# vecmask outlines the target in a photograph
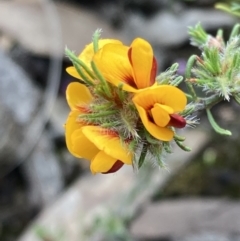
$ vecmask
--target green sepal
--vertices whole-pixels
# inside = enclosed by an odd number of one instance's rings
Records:
[[[101,29],[97,29],[94,33],[92,38],[93,44],[94,53],[96,53],[98,50],[99,49],[98,42],[101,35],[102,30]]]
[[[159,74],[156,78],[156,82],[160,85],[171,85],[176,86],[182,81],[182,77],[180,76],[176,76],[176,72],[178,69],[179,64],[177,63],[173,63],[172,66],[165,71]]]
[[[177,141],[179,140],[175,139],[174,140],[178,146],[179,147],[183,150],[187,152],[190,152],[191,150],[191,148],[187,146],[186,146],[181,142],[183,141]]]
[[[201,48],[202,46],[206,44],[208,37],[208,35],[202,27],[200,23],[197,24],[193,27],[189,27],[189,31],[188,31],[190,36],[190,40],[192,44],[192,45],[197,46]]]
[[[152,136],[146,129],[145,132],[145,137],[148,143],[155,145],[155,144],[159,144],[160,141]]]
[[[115,128],[121,124],[118,122],[110,122],[108,123],[103,123],[102,122],[101,127],[106,128]]]
[[[178,86],[183,80],[184,79],[183,76],[178,76],[173,80],[171,81],[171,85],[174,86]]]
[[[82,72],[80,68],[81,66],[85,71],[86,71],[89,76],[93,79],[95,79],[95,77],[93,73],[84,62],[80,59],[71,51],[67,48],[65,50],[66,57],[67,56],[73,64],[75,67],[75,65],[80,66],[80,67],[79,66],[77,70],[76,68],[77,72],[79,68],[80,70],[79,75],[83,78],[81,75]],[[92,80],[90,80],[87,76],[87,80],[89,83],[87,84],[93,85],[93,84]]]
[[[140,156],[138,160],[138,168],[139,170],[142,166],[145,160],[148,150],[148,144],[146,144],[144,143],[142,147],[142,150]]]
[[[81,118],[85,118],[90,120],[93,119],[93,120],[98,118],[101,117],[105,117],[116,114],[119,111],[115,109],[113,110],[107,110],[95,113],[80,114],[79,117]]]
[[[222,10],[233,15],[240,17],[240,5],[237,3],[227,4],[221,3],[217,3],[216,5],[215,3],[215,8],[220,9],[218,10]]]
[[[196,111],[196,103],[189,103],[185,108],[184,110],[179,113],[181,116],[186,116],[190,115],[194,112]]]
[[[121,101],[122,102],[126,101],[127,95],[128,97],[128,92],[124,91],[123,88],[123,83],[120,83],[117,87],[116,91],[118,96],[119,96],[119,98]]]
[[[229,136],[233,134],[228,130],[221,128],[216,122],[213,117],[211,112],[209,108],[206,109],[206,110],[208,118],[209,121],[214,130],[218,133],[222,135],[227,135]]]
[[[192,84],[188,81],[191,77],[191,73],[194,65],[196,61],[197,57],[196,55],[192,55],[188,60],[186,67],[185,75],[186,79],[186,81],[185,82],[188,88],[189,92],[191,95],[193,100],[197,100],[197,96]]]
[[[91,65],[94,72],[98,80],[100,81],[103,93],[102,94],[106,95],[106,96],[111,98],[112,96],[112,94],[110,86],[107,81],[106,81],[104,77],[98,69],[95,63],[93,62],[95,61],[91,61]]]
[[[128,150],[129,148],[130,152],[135,153],[136,151],[136,147],[137,149],[138,144],[137,140],[134,139],[130,141],[128,145]]]
[[[230,39],[239,35],[240,33],[240,24],[235,24],[231,32],[230,36],[229,40]]]
[[[235,94],[234,97],[235,101],[240,105],[240,94]]]
[[[170,142],[162,142],[163,146],[163,148],[167,153],[171,154],[173,152],[171,147]]]
[[[174,141],[175,140],[182,142],[185,141],[186,138],[182,136],[176,135],[175,133],[174,137]]]

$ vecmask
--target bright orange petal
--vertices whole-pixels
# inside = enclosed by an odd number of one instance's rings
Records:
[[[150,83],[152,82],[152,70],[153,64],[156,64],[156,61],[153,60],[154,57],[152,48],[150,44],[146,41],[140,38],[136,38],[132,43],[130,47],[130,52],[128,56],[129,56],[132,67],[132,75],[134,76],[135,84],[136,84],[138,89],[142,89],[150,86],[154,83]],[[154,66],[154,71],[156,75],[156,66]]]
[[[84,85],[77,82],[73,82],[68,85],[66,92],[66,96],[69,107],[70,105],[71,110],[77,109],[77,106],[85,105],[89,103],[92,99],[93,98],[88,88]]]
[[[70,75],[78,79],[82,79],[75,68],[76,67],[71,66],[71,67],[66,68],[66,72]]]
[[[118,160],[108,155],[103,151],[100,151],[95,157],[92,161],[90,167],[91,171],[93,174],[100,173],[105,173],[109,171],[115,163]]]
[[[155,123],[159,126],[162,127],[166,127],[170,120],[170,118],[169,114],[172,114],[173,112],[173,111],[170,107],[161,105],[162,104],[155,104],[153,108],[152,107],[151,112],[154,122]]]
[[[78,58],[82,60],[89,69],[91,69],[91,62],[94,54],[93,43],[89,43],[91,44],[86,45],[83,51],[79,54]],[[122,44],[119,40],[111,39],[100,39],[98,43],[98,46],[100,50],[104,45],[111,43],[116,44]],[[74,77],[78,79],[82,79],[81,78],[75,68],[76,67],[71,66],[66,69],[67,73]],[[88,76],[88,75],[86,72],[85,74]],[[91,79],[90,75],[89,78]]]
[[[176,87],[167,85],[162,85],[158,86],[154,86],[150,88],[138,92],[133,99],[133,102],[138,105],[143,107],[145,110],[149,110],[153,107],[155,103],[157,103],[168,106],[172,108],[174,112],[182,111],[185,107],[187,103],[187,99],[185,95],[181,90]]]
[[[116,86],[117,86],[122,83],[128,85],[128,91],[136,91],[137,87],[135,84],[132,74],[132,68],[129,61],[127,54],[129,48],[126,46],[118,44],[107,44],[100,50],[95,54],[93,60],[104,77],[110,82]],[[123,89],[125,89],[125,85],[124,84]]]
[[[74,132],[71,137],[72,143],[72,150],[74,154],[75,152],[75,156],[81,157],[86,159],[91,160],[98,154],[99,150],[93,143],[89,141],[89,140],[83,133],[81,128]]]
[[[95,126],[87,126],[82,128],[83,132],[88,139],[96,145],[98,149],[102,150],[108,155],[117,160],[119,160],[126,164],[132,164],[132,155],[129,151],[126,146],[124,146],[119,137],[114,133],[105,129]]]
[[[65,131],[66,143],[68,149],[74,156],[79,157],[80,157],[73,149],[74,143],[72,141],[72,136],[75,131],[79,130],[82,126],[82,124],[78,122],[77,121],[78,117],[80,113],[79,111],[71,111],[67,119],[65,127]]]
[[[173,131],[166,127],[162,127],[158,126],[149,120],[149,118],[146,111],[140,106],[136,104],[135,104],[138,111],[141,119],[143,123],[143,124],[149,133],[157,139],[164,141],[168,141],[172,140],[174,134]]]
[[[89,67],[91,67],[91,62],[94,54],[93,43],[91,43],[87,45],[86,46],[82,52],[78,57],[80,59]],[[100,49],[107,44],[122,44],[122,42],[118,40],[112,39],[100,39],[98,42],[98,48]]]

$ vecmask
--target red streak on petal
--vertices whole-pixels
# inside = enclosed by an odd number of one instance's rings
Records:
[[[106,135],[113,138],[116,137],[120,138],[119,137],[119,134],[115,131],[108,129],[101,129],[100,132],[101,135]]]
[[[168,126],[172,126],[178,128],[184,128],[186,125],[186,120],[181,116],[177,114],[171,114],[170,116],[171,118],[168,124]]]
[[[134,80],[133,76],[126,76],[124,79],[125,83],[126,83],[132,87],[137,89],[137,86]],[[131,65],[132,66],[133,66],[132,63],[132,48],[129,48],[128,53],[128,58]]]
[[[128,53],[128,58],[130,62],[130,63],[132,67],[132,48],[129,48]]]
[[[157,72],[157,62],[155,57],[153,55],[152,69],[151,70],[150,79],[149,86],[152,86],[155,82],[155,80]]]
[[[82,113],[91,113],[91,109],[90,111],[89,107],[85,106],[76,106],[76,109],[80,111]]]
[[[122,161],[118,160],[114,163],[114,164],[109,171],[108,171],[101,174],[106,174],[113,173],[119,170],[124,164]]]

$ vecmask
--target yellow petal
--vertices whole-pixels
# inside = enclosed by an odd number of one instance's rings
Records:
[[[129,56],[132,67],[132,75],[134,76],[135,84],[136,84],[138,89],[142,89],[150,86],[154,83],[151,83],[151,75],[153,64],[153,57],[154,57],[152,48],[150,44],[146,41],[140,38],[136,38],[132,43],[131,46]]]
[[[75,68],[76,67],[71,66],[71,67],[66,68],[66,72],[70,75],[78,79],[82,79]]]
[[[72,152],[76,154],[74,155],[80,157],[87,159],[87,160],[91,160],[98,154],[99,150],[83,133],[81,128],[74,132],[71,137],[72,143]]]
[[[68,84],[68,86],[66,92],[66,96],[69,107],[70,105],[71,110],[77,109],[78,106],[82,106],[88,104],[92,99],[93,98],[89,90],[85,85],[75,82]]]
[[[79,130],[82,126],[82,124],[78,122],[77,121],[78,117],[80,113],[79,111],[71,111],[67,119],[65,127],[65,132],[66,144],[68,149],[71,154],[77,157],[80,157],[74,150],[73,148],[74,144],[72,141],[72,136],[75,131]]]
[[[133,99],[133,102],[138,105],[143,107],[143,109],[148,110],[149,110],[153,107],[155,103],[157,103],[168,106],[172,108],[174,112],[182,111],[185,107],[187,102],[187,99],[185,95],[181,90],[176,87],[167,85],[161,85],[159,86],[154,86],[141,91],[137,93]]]
[[[93,43],[89,43],[91,44],[86,45],[84,49],[78,57],[80,59],[84,62],[89,69],[91,69],[91,62],[94,54]],[[103,47],[105,45],[111,43],[117,44],[121,44],[122,43],[118,40],[112,39],[100,39],[98,43],[98,45],[99,49]],[[78,73],[76,69],[72,66],[66,69],[67,73],[74,77],[78,79],[82,79],[81,78]],[[91,79],[91,78],[86,72],[85,74]]]
[[[135,92],[137,88],[134,81],[132,74],[132,68],[129,61],[128,56],[128,52],[129,48],[126,46],[118,44],[107,44],[100,50],[94,55],[93,60],[97,66],[99,70],[106,79],[106,80],[110,82],[114,85],[117,86],[122,83],[124,84],[123,87],[124,90]],[[127,89],[124,89],[126,85]]]
[[[78,57],[79,58],[89,67],[91,67],[91,62],[94,54],[93,43],[91,43],[87,45],[86,46],[82,52]],[[116,44],[122,44],[122,42],[118,40],[112,39],[100,39],[98,42],[98,48],[100,49],[107,44],[111,44],[109,43]]]
[[[140,106],[137,104],[135,104],[138,111],[141,119],[143,123],[143,124],[147,130],[151,135],[157,139],[164,141],[168,141],[172,140],[174,134],[172,130],[171,130],[166,127],[162,127],[158,126],[149,120],[149,118],[145,109],[144,109]]]
[[[119,160],[126,164],[132,164],[132,153],[129,153],[129,151],[126,146],[124,146],[123,142],[122,144],[120,138],[114,133],[105,129],[95,126],[86,126],[82,128],[82,130],[86,137],[97,146],[97,148],[103,151],[108,155],[117,160]]]
[[[103,151],[100,151],[91,162],[90,168],[92,173],[94,174],[99,173],[104,173],[109,171],[115,163],[118,160],[108,155]]]
[[[173,111],[170,107],[159,104],[155,104],[153,108],[151,109],[151,113],[154,121],[158,126],[162,127],[166,127],[170,120],[170,118],[169,114],[172,114],[173,112]]]

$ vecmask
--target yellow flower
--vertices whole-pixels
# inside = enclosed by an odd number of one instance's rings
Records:
[[[80,114],[89,113],[89,105],[93,99],[93,98],[88,88],[84,85],[77,83],[71,83],[68,87],[66,93],[68,103],[71,109],[71,111],[66,122],[65,128],[66,134],[66,141],[68,149],[74,156],[87,159],[91,161],[90,168],[93,173],[109,173],[114,172],[118,170],[125,164],[132,164],[132,155],[127,149],[127,143],[123,144],[119,137],[118,133],[113,131],[102,128],[98,126],[89,125],[88,123],[85,123],[79,119]]]
[[[122,44],[116,44],[110,43],[105,45],[94,55],[93,60],[101,73],[106,79],[108,81],[116,86],[123,83],[123,89],[130,92],[137,92],[142,89],[152,86],[155,82],[156,73],[157,69],[157,63],[155,58],[153,52],[151,45],[146,41],[140,38],[136,38],[129,47]]]
[[[172,140],[174,133],[169,127],[171,126],[179,128],[183,128],[186,124],[186,120],[176,113],[181,111],[185,108],[187,101],[185,94],[179,89],[175,87],[166,85],[162,85],[149,88],[138,93],[133,97],[133,101],[138,111],[143,124],[149,133],[157,139],[164,141],[168,141]]]
[[[91,69],[91,62],[94,54],[93,43],[91,43],[87,45],[86,46],[82,52],[78,57],[80,59],[84,62],[89,69]],[[98,41],[99,50],[100,49],[105,45],[110,43],[114,45],[117,44],[122,44],[119,40],[109,39],[102,39]],[[81,78],[78,73],[74,66],[70,66],[72,67],[68,67],[66,70],[70,75],[78,79],[82,79]]]

